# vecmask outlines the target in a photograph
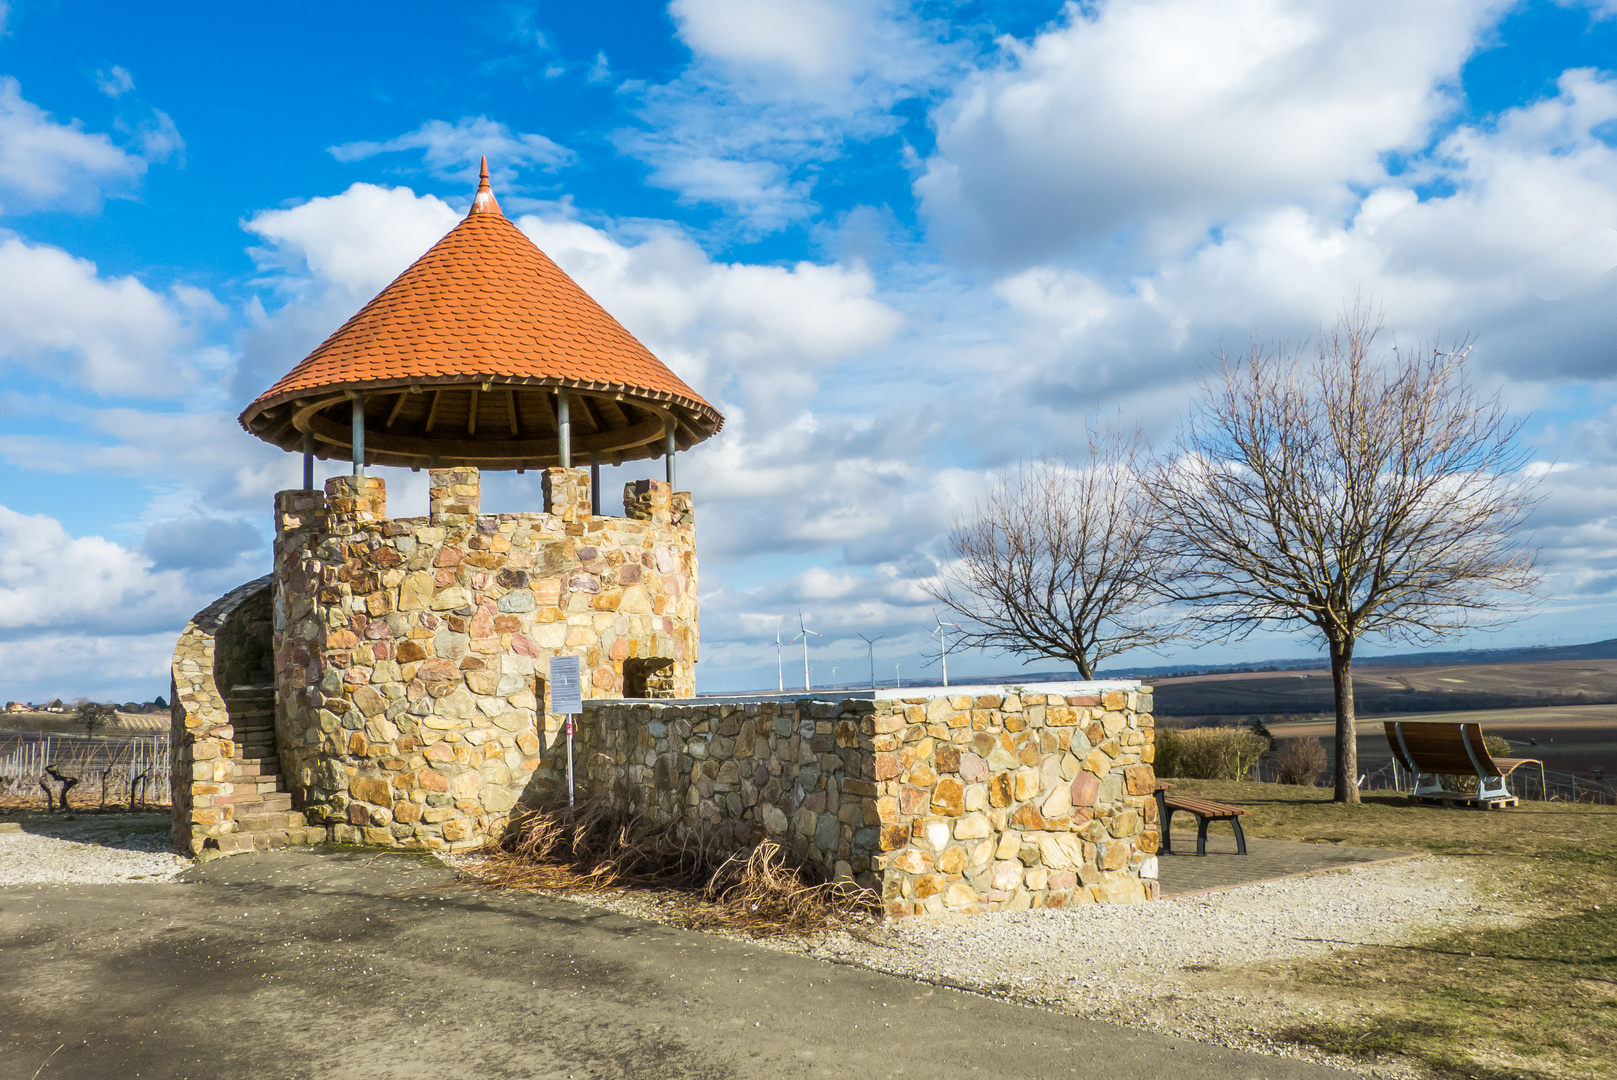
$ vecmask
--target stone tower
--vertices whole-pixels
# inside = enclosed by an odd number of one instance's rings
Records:
[[[485,165],[473,207],[461,223],[241,414],[245,430],[304,457],[304,488],[276,495],[274,573],[225,596],[186,627],[174,659],[175,843],[182,851],[239,850],[324,838],[437,850],[466,850],[494,836],[558,742],[562,719],[548,711],[549,660],[561,654],[579,657],[588,698],[691,697],[699,647],[694,519],[690,494],[674,491],[674,454],[717,433],[724,419],[610,316],[503,215],[490,188]],[[543,472],[543,512],[493,515],[480,513],[480,469]],[[430,470],[430,505],[425,516],[389,518],[384,481],[364,471],[376,463]],[[627,485],[622,518],[600,512],[599,464],[664,457],[667,479]],[[353,470],[313,489],[314,459],[348,459]],[[586,455],[590,469],[574,468],[574,452]]]

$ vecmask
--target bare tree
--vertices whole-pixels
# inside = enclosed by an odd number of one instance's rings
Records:
[[[1380,319],[1358,306],[1312,348],[1256,347],[1234,364],[1226,357],[1221,379],[1206,384],[1173,452],[1157,465],[1150,485],[1166,547],[1178,561],[1169,594],[1190,604],[1204,631],[1239,637],[1261,625],[1312,627],[1328,647],[1335,692],[1335,800],[1359,802],[1351,667],[1355,645],[1366,634],[1416,643],[1508,621],[1513,608],[1501,605],[1509,593],[1531,594],[1537,580],[1534,555],[1520,539],[1520,526],[1537,499],[1516,439],[1520,427],[1497,396],[1481,399],[1465,380],[1466,347],[1371,355]]]
[[[1150,506],[1139,477],[1145,456],[1139,431],[1124,435],[1120,422],[1104,423],[1093,417],[1087,426],[1089,462],[1078,469],[1047,459],[1024,464],[997,480],[969,518],[957,519],[947,539],[951,560],[922,588],[962,619],[961,645],[1003,649],[1031,660],[1044,657],[1072,663],[1089,680],[1102,660],[1135,647],[1154,647],[1179,635],[1172,622],[1152,617],[1160,603],[1154,586],[1164,555],[1151,541]]]
[[[116,711],[113,705],[92,702],[85,698],[80,698],[75,702],[78,719],[83,726],[87,735],[93,735],[116,719]]]

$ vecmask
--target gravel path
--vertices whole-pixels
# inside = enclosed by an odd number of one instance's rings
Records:
[[[0,823],[0,885],[37,884],[95,884],[170,880],[193,864],[168,850],[170,820],[167,814],[134,815],[99,815],[53,820],[30,819],[24,831],[12,831],[7,823]]]
[[[1449,927],[1514,924],[1524,913],[1484,895],[1465,860],[1429,856],[1248,885],[1217,893],[1127,907],[1092,905],[1068,909],[909,919],[804,939],[762,939],[753,943],[977,992],[1086,1017],[1242,1049],[1321,1059],[1321,1055],[1273,1039],[1283,1027],[1328,1015],[1317,1000],[1283,989],[1266,965],[1321,956],[1335,949],[1400,942]],[[169,852],[167,815],[111,816],[29,823],[27,831],[10,831],[0,822],[0,884],[59,884],[167,881],[193,864]],[[645,918],[669,922],[671,912],[652,893],[631,892],[567,898]],[[1420,1070],[1386,1061],[1373,1063],[1335,1061],[1386,1077],[1418,1077]],[[445,860],[465,868],[474,858]]]
[[[1123,1025],[1263,1053],[1309,1058],[1383,1077],[1417,1078],[1428,1074],[1417,1067],[1388,1060],[1368,1062],[1332,1057],[1274,1038],[1282,1028],[1322,1018],[1345,1019],[1313,998],[1283,989],[1266,964],[1314,958],[1338,949],[1406,941],[1445,928],[1518,923],[1524,913],[1483,895],[1466,860],[1427,856],[1253,884],[1216,893],[1126,907],[1093,905],[1067,909],[910,919],[807,939],[763,939],[756,943]],[[646,918],[667,919],[659,904],[643,892],[572,898]]]
[[[861,934],[840,933],[786,946],[820,957],[1012,999],[1086,1017],[1259,1052],[1321,1057],[1272,1038],[1279,1029],[1330,1015],[1316,1000],[1283,989],[1262,965],[1318,957],[1336,949],[1400,942],[1450,927],[1515,924],[1523,913],[1485,896],[1471,877],[1475,869],[1463,860],[1425,857],[1248,885],[1218,893],[1129,907],[1099,906],[903,921]],[[1383,1061],[1372,1066],[1336,1061],[1387,1076],[1420,1076],[1421,1071]]]

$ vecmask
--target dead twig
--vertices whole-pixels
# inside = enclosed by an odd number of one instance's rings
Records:
[[[587,800],[571,810],[531,810],[515,815],[504,839],[485,852],[485,860],[467,876],[485,887],[531,889],[592,894],[637,887],[669,890],[681,923],[696,929],[738,929],[755,936],[819,932],[880,912],[879,896],[849,880],[814,882],[810,867],[793,864],[786,850],[768,838],[741,852],[727,852],[680,824],[652,825],[642,818],[617,814],[602,800]]]

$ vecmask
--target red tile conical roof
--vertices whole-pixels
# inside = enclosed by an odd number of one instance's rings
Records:
[[[353,391],[383,399],[387,421],[367,415],[367,445],[380,463],[415,463],[423,457],[495,467],[505,461],[537,465],[546,455],[533,441],[554,443],[554,388],[579,390],[587,405],[581,418],[574,412],[575,448],[599,450],[619,460],[661,452],[639,437],[650,432],[651,414],[675,416],[682,449],[717,432],[723,416],[664,365],[503,215],[489,185],[485,159],[477,194],[465,219],[242,413],[240,422],[252,433],[294,450],[308,429],[335,455],[348,441],[343,429]],[[485,415],[483,435],[476,434],[478,412]],[[484,443],[472,454],[463,443]],[[634,435],[629,444],[612,433]]]

